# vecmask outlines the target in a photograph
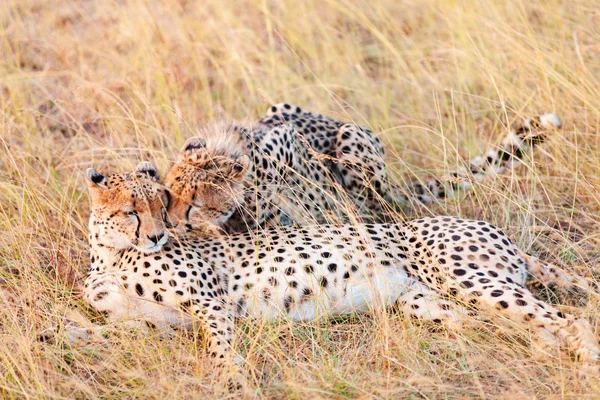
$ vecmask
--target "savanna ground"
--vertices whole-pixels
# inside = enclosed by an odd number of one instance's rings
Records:
[[[442,176],[500,139],[513,119],[549,111],[557,113],[565,124],[515,173],[483,182],[467,195],[417,210],[414,215],[438,213],[485,219],[506,229],[523,249],[593,279],[600,260],[600,79],[600,10],[595,0],[559,1],[454,1],[380,0],[357,2],[349,0],[263,1],[3,0],[0,11],[0,398],[195,398],[215,396],[212,371],[198,339],[184,334],[169,340],[123,333],[76,348],[38,342],[37,334],[47,328],[103,321],[82,300],[77,291],[88,265],[86,226],[89,203],[82,171],[91,165],[104,172],[129,170],[140,160],[155,160],[164,174],[185,139],[194,134],[197,124],[219,118],[257,120],[272,102],[286,102],[371,127],[386,143],[389,164],[398,179],[411,179],[432,172]],[[250,389],[262,398],[599,398],[598,379],[578,380],[575,363],[566,356],[535,357],[528,332],[496,318],[493,325],[473,320],[460,333],[411,322],[400,316],[375,314],[308,324],[241,324],[239,349],[248,364]],[[596,333],[600,334],[599,295],[577,296],[537,292],[591,319]]]

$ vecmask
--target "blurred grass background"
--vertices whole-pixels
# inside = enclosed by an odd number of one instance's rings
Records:
[[[141,160],[153,160],[165,173],[183,141],[203,122],[218,119],[257,120],[272,102],[287,102],[340,119],[371,127],[385,142],[390,168],[398,179],[410,180],[427,172],[444,175],[498,141],[514,119],[554,111],[565,123],[516,173],[484,182],[467,195],[415,211],[415,215],[443,213],[484,219],[504,227],[525,250],[593,278],[600,258],[600,84],[600,8],[595,0],[472,1],[414,0],[197,1],[87,0],[5,0],[0,3],[0,398],[193,398],[217,396],[210,364],[203,358],[200,344],[185,334],[169,342],[123,334],[76,350],[37,342],[37,332],[72,320],[84,325],[101,318],[83,304],[76,290],[89,265],[86,240],[88,203],[82,171],[91,165],[104,172],[126,171]],[[476,321],[461,332],[433,331],[395,315],[370,315],[311,324],[264,324],[249,322],[240,327],[240,349],[248,364],[251,390],[261,398],[600,398],[598,380],[578,381],[573,362],[565,357],[535,358],[526,330],[508,335],[502,321],[493,327]],[[600,332],[598,295],[559,298],[567,310],[577,304]]]

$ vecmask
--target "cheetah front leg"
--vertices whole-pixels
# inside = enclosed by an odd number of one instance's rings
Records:
[[[335,188],[327,167],[329,160],[327,156],[316,152],[310,147],[310,143],[298,133],[292,125],[287,124],[270,129],[262,139],[260,144],[261,149],[255,152],[256,163],[261,167],[261,173],[272,187],[270,200],[274,209],[279,210],[297,224],[302,225],[311,225],[328,221],[332,210],[336,210],[337,200]]]
[[[147,336],[151,330],[156,331],[160,339],[168,339],[175,336],[175,331],[168,323],[155,323],[140,319],[130,320],[124,320],[117,318],[109,317],[110,323],[106,325],[96,325],[85,327],[70,325],[66,325],[64,331],[64,335],[60,335],[61,332],[56,328],[51,328],[42,332],[37,336],[40,341],[47,342],[60,343],[68,347],[78,347],[94,341],[106,339],[111,334],[122,332],[128,333],[133,332],[139,333],[143,336]]]
[[[336,158],[333,169],[336,178],[362,211],[372,214],[380,218],[383,213],[386,203],[401,205],[405,202],[406,198],[394,198],[386,176],[383,146],[378,138],[370,131],[353,124],[345,124],[339,128],[334,146]]]
[[[435,291],[422,284],[417,283],[407,292],[398,299],[394,307],[410,318],[438,323],[442,323],[452,328],[457,328],[461,326],[464,319],[468,314],[467,310],[462,306],[456,302],[447,300],[443,298]]]
[[[147,334],[150,327],[157,329],[161,337],[166,338],[174,336],[174,332],[168,322],[161,317],[161,313],[151,307],[148,307],[149,303],[129,295],[117,277],[111,273],[99,273],[90,275],[86,280],[83,295],[84,299],[98,311],[108,313],[109,325],[94,325],[87,327],[79,327],[71,325],[67,325],[64,332],[64,337],[58,338],[58,332],[54,327],[39,334],[39,340],[60,342],[68,346],[74,347],[90,341],[95,338],[106,337],[110,332],[127,331],[139,331],[143,334]]]
[[[215,362],[216,372],[220,381],[226,383],[229,391],[240,390],[246,390],[246,379],[244,374],[240,371],[239,367],[243,360],[233,352],[232,342],[234,339],[234,320],[230,302],[225,299],[218,299],[206,298],[200,303],[191,305],[189,311],[200,318],[205,332],[207,336],[208,353]]]
[[[234,338],[234,322],[229,303],[220,299],[208,298],[197,304],[193,304],[190,308],[190,312],[199,317],[207,334],[207,339],[208,351],[211,358],[215,359],[216,363],[220,365],[233,360],[238,364],[242,361],[237,357],[233,357],[232,342]]]
[[[278,133],[281,128],[274,128],[270,130],[259,131],[263,134],[253,138],[250,144],[252,160],[250,172],[251,178],[245,181],[245,187],[244,202],[224,224],[223,227],[227,233],[245,232],[267,224],[273,219],[278,223],[282,212],[280,203],[280,199],[287,190],[288,186],[292,186],[288,174],[288,169],[295,170],[295,168],[286,167],[285,162],[281,160],[281,154],[279,150],[285,149],[288,161],[294,159],[290,155],[291,150],[281,143]],[[293,128],[289,127],[292,131],[289,137],[294,133]]]
[[[128,320],[126,321],[113,321],[119,326],[109,325],[94,326],[89,328],[71,326],[66,328],[65,343],[71,346],[82,341],[89,341],[96,337],[107,337],[108,334],[119,332],[138,332],[144,336],[150,333],[151,328],[156,329],[158,333],[158,337],[162,339],[168,339],[175,336],[175,330],[166,324],[159,324],[161,326],[141,320]]]

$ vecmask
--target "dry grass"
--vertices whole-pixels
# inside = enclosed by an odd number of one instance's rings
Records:
[[[555,1],[428,1],[406,0],[206,1],[82,0],[78,1],[4,0],[0,5],[0,398],[195,398],[216,396],[211,371],[196,340],[184,335],[169,341],[121,334],[76,350],[37,342],[36,333],[69,320],[98,320],[99,316],[85,306],[76,289],[87,268],[86,222],[89,205],[81,171],[92,165],[102,171],[124,171],[140,160],[153,159],[164,171],[196,124],[217,118],[258,119],[271,100],[291,102],[320,112],[372,126],[387,142],[388,160],[400,177],[422,176],[425,169],[443,174],[497,140],[513,117],[554,110],[563,119],[565,127],[545,144],[528,166],[503,179],[487,181],[462,200],[435,205],[418,213],[448,213],[484,219],[506,228],[524,249],[592,277],[600,258],[600,95],[600,13],[595,0]],[[565,357],[534,359],[527,331],[509,334],[502,320],[495,327],[473,321],[462,332],[434,331],[396,315],[373,315],[309,324],[250,324],[240,326],[240,350],[249,363],[251,389],[263,398],[600,398],[599,381],[578,382],[573,362]],[[598,295],[586,299],[560,298],[564,303],[584,305],[582,312],[600,333]]]

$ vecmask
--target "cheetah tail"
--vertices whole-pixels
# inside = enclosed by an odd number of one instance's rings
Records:
[[[497,149],[492,149],[483,155],[477,156],[470,162],[469,171],[475,180],[480,179],[490,174],[498,174],[503,173],[523,163],[524,159],[538,145],[544,142],[548,134],[551,130],[560,128],[561,124],[560,120],[555,114],[547,113],[534,118],[529,118],[513,126],[509,132],[501,141]]]
[[[413,182],[403,189],[399,189],[403,194],[425,204],[431,203],[435,199],[453,197],[457,191],[469,190],[473,182],[480,181],[489,176],[493,176],[504,173],[520,165],[536,146],[544,142],[551,131],[561,127],[561,121],[555,114],[547,113],[534,118],[529,118],[511,127],[510,131],[501,141],[497,148],[488,150],[487,152],[472,159],[467,168],[461,168],[445,177],[440,178],[428,176],[419,182]]]

